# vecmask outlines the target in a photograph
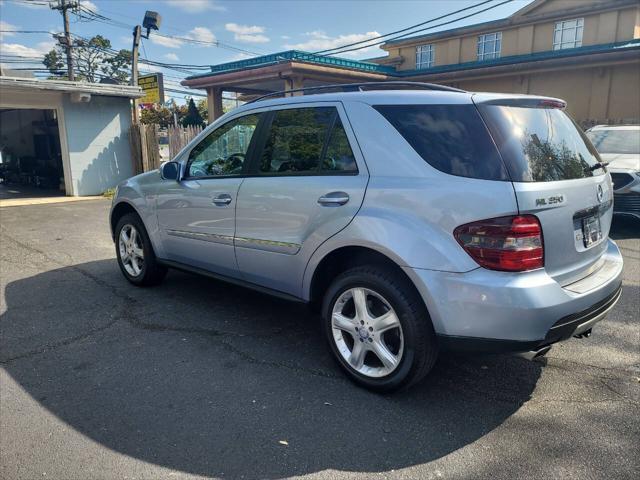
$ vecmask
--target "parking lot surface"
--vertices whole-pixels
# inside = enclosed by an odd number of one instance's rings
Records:
[[[587,340],[574,339],[554,347],[545,358],[531,362],[517,357],[443,355],[427,380],[406,392],[380,396],[356,387],[345,378],[331,358],[319,328],[319,319],[304,307],[216,281],[172,271],[160,287],[141,289],[130,286],[119,273],[107,225],[108,201],[99,201],[0,208],[1,311],[0,329],[0,478],[31,479],[283,478],[296,477],[325,479],[362,478],[496,478],[638,478],[640,467],[640,239],[640,224],[616,220],[613,233],[626,259],[622,300]]]

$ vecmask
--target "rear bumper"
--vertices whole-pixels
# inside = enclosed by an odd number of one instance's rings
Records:
[[[536,352],[545,347],[583,333],[591,329],[596,323],[605,318],[609,311],[615,306],[621,295],[621,285],[613,294],[582,312],[568,316],[557,321],[548,331],[544,339],[537,341],[521,341],[437,335],[440,348],[444,350],[462,351],[478,353],[503,353],[526,352]]]
[[[460,274],[413,269],[404,269],[414,281],[426,304],[442,347],[457,350],[492,352],[521,352],[533,350],[563,340],[587,330],[603,318],[620,297],[622,268],[622,257],[615,243],[609,240],[606,251],[594,270],[586,277],[570,285],[561,286],[542,269],[524,273],[496,272],[480,268],[469,272]]]

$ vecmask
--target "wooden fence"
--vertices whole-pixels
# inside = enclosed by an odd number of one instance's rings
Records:
[[[132,124],[130,131],[130,143],[133,163],[136,174],[153,170],[159,168],[161,161],[158,143],[158,125]]]
[[[174,158],[185,146],[203,130],[203,127],[199,126],[195,126],[179,127],[169,126],[167,130],[167,134],[169,145],[169,154],[170,158]]]
[[[137,124],[133,124],[130,130],[130,143],[134,168],[136,174],[145,172],[159,168],[162,161],[158,141],[160,130],[159,125]],[[169,158],[173,159],[184,146],[201,132],[203,128],[198,126],[178,127],[169,126],[167,130],[167,135],[169,146]]]

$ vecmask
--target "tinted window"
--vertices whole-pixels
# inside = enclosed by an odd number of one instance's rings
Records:
[[[587,135],[599,153],[620,154],[640,154],[640,129],[630,130],[632,129],[612,129],[608,130],[603,129],[587,132]]]
[[[345,131],[339,116],[336,115],[334,126],[330,135],[325,154],[322,163],[322,171],[331,172],[357,172],[357,166],[356,161]]]
[[[327,135],[333,122],[336,110],[332,107],[279,110],[275,112],[260,162],[260,171],[264,173],[311,173],[320,171],[320,161]]]
[[[436,169],[452,175],[492,180],[509,180],[506,171],[498,153],[474,105],[389,105],[375,107],[399,132],[423,159]]]
[[[190,152],[187,177],[201,177],[240,174],[242,170],[251,139],[258,123],[259,115],[248,115],[238,119],[230,121],[212,132],[195,147]]]
[[[592,170],[593,166],[600,161],[599,156],[580,128],[560,109],[516,107],[493,105],[483,105],[479,108],[487,123],[505,162],[513,181],[524,182],[542,182],[582,178],[605,174],[601,168]]]

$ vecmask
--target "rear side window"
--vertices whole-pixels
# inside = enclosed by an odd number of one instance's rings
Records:
[[[350,173],[357,172],[356,162],[338,113],[334,107],[315,107],[281,110],[275,111],[259,162],[260,173],[269,174],[299,174]]]
[[[479,109],[488,126],[504,160],[513,182],[544,182],[584,178],[605,174],[604,169],[594,167],[600,160],[598,154],[585,135],[569,116],[559,109],[505,106],[497,105],[480,105]]]
[[[510,180],[497,150],[475,106],[471,105],[379,105],[374,108],[386,118],[425,161],[435,168],[445,173],[459,176],[490,180]]]

